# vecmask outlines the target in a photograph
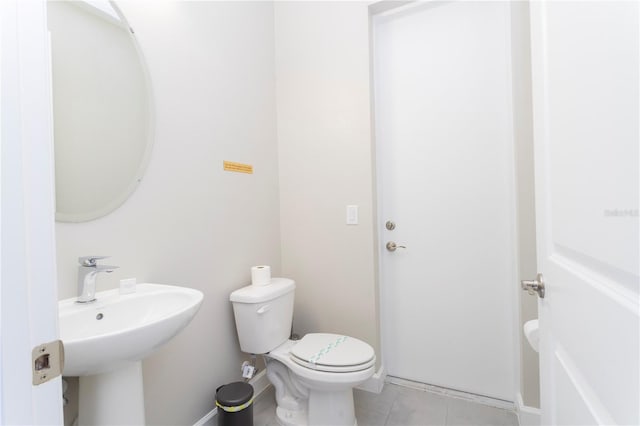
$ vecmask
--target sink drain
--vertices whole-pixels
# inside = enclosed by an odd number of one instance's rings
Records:
[[[96,316],[96,319],[99,320],[103,319],[104,315],[102,313],[98,313]]]

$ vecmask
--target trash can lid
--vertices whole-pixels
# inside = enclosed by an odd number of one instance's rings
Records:
[[[241,382],[234,382],[218,388],[216,394],[216,400],[218,404],[228,407],[235,407],[240,406],[248,402],[252,399],[254,393],[254,389],[249,383]]]

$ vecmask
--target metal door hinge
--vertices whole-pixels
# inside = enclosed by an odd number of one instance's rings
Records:
[[[32,371],[33,375],[32,380],[32,385],[40,385],[61,375],[63,370],[64,362],[64,347],[61,340],[57,340],[51,342],[39,345],[32,350]]]

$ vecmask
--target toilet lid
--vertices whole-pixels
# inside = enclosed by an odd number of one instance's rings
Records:
[[[368,368],[375,363],[375,353],[372,347],[363,341],[352,337],[326,333],[312,333],[306,335],[292,347],[290,351],[291,359],[295,362],[306,367],[322,371],[341,372],[359,371]]]

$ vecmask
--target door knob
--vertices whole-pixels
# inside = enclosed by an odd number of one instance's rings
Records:
[[[396,250],[398,248],[406,248],[406,246],[401,245],[397,245],[395,242],[391,241],[386,244],[386,248],[387,250],[392,252]]]
[[[545,298],[545,288],[543,275],[539,272],[535,280],[521,280],[521,288],[526,291],[531,295],[534,295],[536,292],[540,298]]]

